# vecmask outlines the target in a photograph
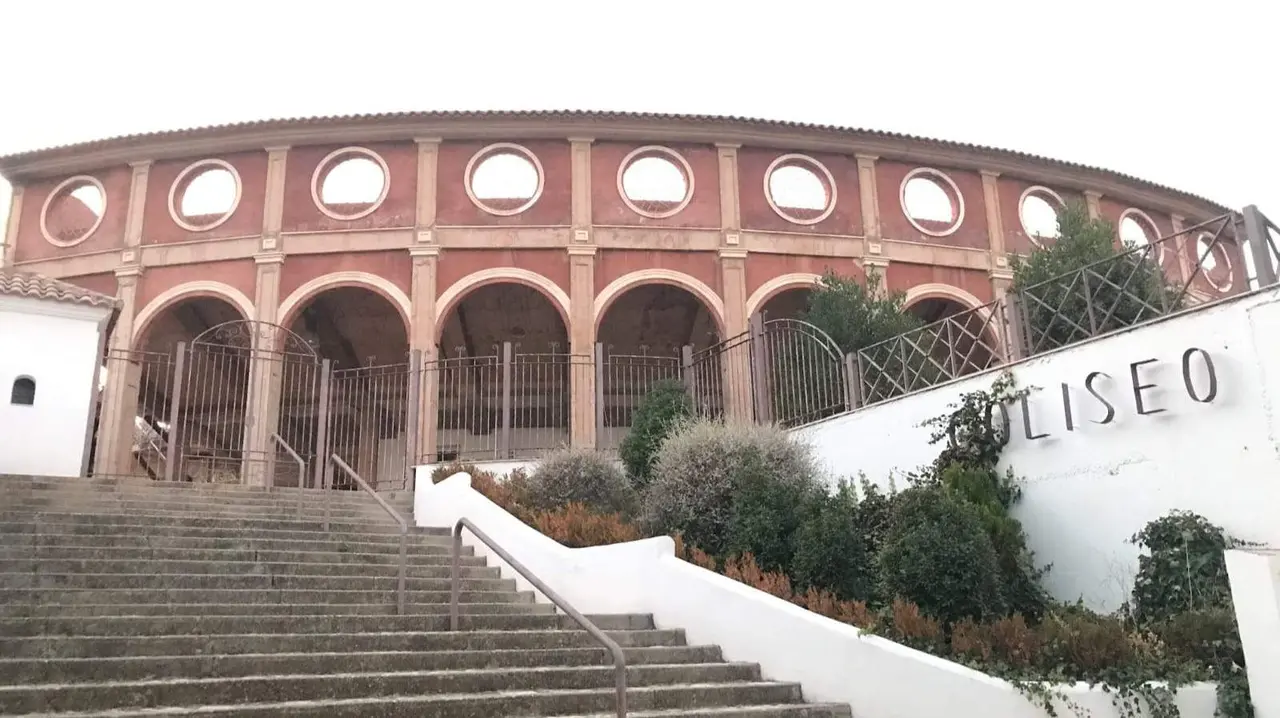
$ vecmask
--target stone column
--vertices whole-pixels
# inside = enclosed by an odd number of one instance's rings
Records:
[[[23,207],[23,198],[24,190],[21,185],[13,184],[9,215],[4,234],[0,236],[0,269],[12,266],[15,260],[17,239],[20,220]]]
[[[596,247],[593,242],[592,191],[592,138],[570,138],[572,191],[571,198],[572,235],[568,250],[570,269],[570,306],[568,331],[570,342],[570,441],[574,447],[595,447],[597,443],[597,396],[595,364],[603,359],[595,355],[596,329],[594,312]]]
[[[417,418],[415,449],[416,456],[409,457],[410,467],[418,462],[433,463],[437,455],[439,410],[439,361],[436,331],[438,283],[437,279],[440,248],[436,241],[435,229],[437,212],[437,181],[440,138],[417,138],[417,190],[414,246],[409,249],[412,264],[411,287],[410,349],[421,353],[421,370],[418,377]]]
[[[1225,553],[1232,598],[1246,665],[1251,698],[1257,718],[1280,718],[1280,685],[1274,679],[1280,675],[1280,552],[1273,550],[1254,550],[1232,549]]]
[[[421,244],[410,249],[412,265],[411,290],[412,314],[411,323],[410,348],[421,353],[422,369],[419,376],[417,442],[416,457],[410,457],[412,464],[420,460],[426,463],[433,463],[436,457],[439,413],[439,359],[435,337],[436,325],[437,274],[440,248],[433,244]]]
[[[275,328],[278,322],[280,274],[285,257],[280,246],[288,147],[267,147],[268,161],[260,250],[254,257],[257,270],[255,286],[255,317],[259,331],[254,332],[245,420],[241,482],[257,486],[270,486],[273,482],[273,458],[276,452],[270,436],[277,429],[281,397],[281,351],[283,339]]]
[[[269,486],[273,483],[276,448],[270,435],[277,430],[281,408],[283,364],[287,359],[282,352],[285,348],[283,334],[275,328],[278,321],[280,275],[285,256],[278,252],[264,252],[254,256],[257,269],[255,305],[259,331],[254,333],[245,426],[244,455],[246,472],[242,474],[242,481],[254,486]]]
[[[121,306],[113,331],[108,341],[107,361],[107,377],[101,398],[98,429],[93,472],[99,476],[127,475],[132,473],[132,450],[142,368],[140,363],[132,360],[130,351],[136,311],[137,283],[142,270],[137,266],[127,266],[116,269],[117,297]]]

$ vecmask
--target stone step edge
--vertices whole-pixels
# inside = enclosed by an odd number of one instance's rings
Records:
[[[456,631],[397,631],[280,633],[158,634],[142,636],[100,635],[57,635],[0,637],[0,641],[71,641],[94,640],[143,640],[154,641],[195,638],[239,639],[299,639],[386,636],[429,638],[444,636],[461,635],[484,638],[495,638],[516,635],[522,636],[580,634],[585,632],[575,624],[575,628],[562,628],[556,627],[512,629],[468,629]],[[645,629],[602,629],[605,634],[611,636],[626,636],[636,634],[683,633],[682,629],[649,628]]]
[[[331,651],[309,652],[208,654],[189,655],[185,654],[133,656],[83,657],[0,657],[0,666],[33,663],[87,664],[92,663],[114,664],[135,661],[149,661],[179,660],[198,661],[232,659],[244,661],[259,660],[281,660],[307,658],[353,658],[377,656],[395,657],[399,656],[446,657],[451,655],[477,653],[506,655],[548,653],[606,653],[604,646],[592,647],[571,647],[522,649],[520,648],[435,650],[431,651],[409,650],[361,651],[341,652]],[[672,651],[698,652],[718,648],[710,643],[675,646],[640,646],[622,647],[623,654]],[[642,664],[647,665],[711,665],[712,663],[694,664]],[[716,662],[716,666],[726,662]]]
[[[292,680],[315,680],[319,675],[312,673],[288,673],[284,674],[258,674],[242,676],[201,678],[173,678],[121,681],[91,681],[67,683],[27,684],[16,686],[0,686],[0,696],[9,691],[39,690],[44,691],[81,687],[142,688],[161,686],[191,686],[251,682],[272,682]],[[353,680],[375,676],[393,678],[451,676],[479,676],[519,674],[542,674],[572,672],[606,673],[614,671],[613,665],[559,666],[542,666],[432,670],[344,672],[322,674],[324,679]],[[628,670],[652,671],[677,669],[681,670],[701,668],[750,669],[758,667],[753,662],[720,662],[640,664],[628,666]],[[778,684],[786,682],[768,681],[745,681],[729,680],[710,683],[704,685],[721,685],[746,682]],[[679,683],[667,685],[690,685]]]
[[[594,695],[613,695],[615,688],[592,689],[513,690],[488,693],[447,693],[408,696],[400,695],[339,699],[323,699],[312,701],[295,701],[153,708],[128,708],[86,712],[64,712],[37,715],[61,718],[114,718],[118,716],[187,716],[210,712],[261,711],[266,710],[285,711],[296,708],[374,706],[387,703],[419,703],[423,704],[456,703],[498,696],[506,699],[545,696],[583,697]],[[628,687],[627,694],[693,691],[728,687],[741,688],[782,688],[799,689],[799,684],[792,682],[766,681],[741,681],[730,683],[687,683],[652,686]],[[803,706],[812,710],[815,704],[794,703],[790,704],[774,704],[790,707]],[[734,706],[720,706],[725,709],[742,707]],[[681,715],[678,711],[665,715]],[[818,708],[831,704],[816,704]],[[640,715],[629,711],[628,716]]]
[[[117,619],[150,619],[241,618],[255,615],[217,612],[201,613],[161,614],[133,613],[98,613],[67,616],[63,611],[75,613],[87,609],[119,608],[134,609],[144,606],[175,605],[194,608],[217,609],[232,607],[241,608],[257,608],[263,606],[282,606],[296,608],[309,608],[341,606],[379,608],[396,607],[396,602],[382,603],[333,604],[325,603],[280,603],[258,604],[225,603],[141,604],[57,604],[43,603],[38,607],[43,611],[35,615],[9,616],[0,615],[0,621],[16,621],[86,619],[102,620]],[[552,604],[512,602],[492,602],[467,600],[468,593],[463,593],[458,604],[464,609],[460,615],[469,616],[538,615],[527,613],[468,613],[465,609],[469,607],[536,607],[550,615],[557,612]],[[347,612],[332,613],[300,613],[293,616],[299,618],[320,618],[329,617],[352,618],[393,618],[401,614]],[[446,610],[416,613],[408,610],[421,607],[448,608],[448,602],[406,602],[406,617],[437,617],[448,614]],[[289,613],[264,613],[259,617],[266,618],[290,617]],[[506,596],[509,592],[484,592]]]

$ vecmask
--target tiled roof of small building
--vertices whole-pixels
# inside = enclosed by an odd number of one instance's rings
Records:
[[[116,308],[117,298],[59,280],[32,273],[0,268],[0,295],[25,297],[108,308]]]

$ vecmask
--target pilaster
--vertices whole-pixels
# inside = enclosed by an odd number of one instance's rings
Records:
[[[4,234],[0,238],[0,268],[11,267],[15,260],[18,231],[23,205],[24,187],[16,184],[12,188],[12,193],[10,203],[10,209]]]
[[[289,147],[267,147],[268,160],[261,241],[261,250],[266,251],[278,250],[283,217],[284,194],[288,152]]]
[[[1005,233],[998,184],[999,172],[983,170],[981,173],[983,185],[984,206],[988,229],[989,253],[989,267],[993,272],[993,288],[995,285],[995,273],[1003,273],[1008,269],[1009,263],[1005,240]]]
[[[438,161],[440,138],[417,138],[418,155],[417,156],[416,235],[415,241],[419,244],[433,244],[438,204],[437,199]]]
[[[575,242],[590,242],[589,232],[593,223],[592,204],[592,138],[570,138],[571,158],[571,216]],[[585,231],[589,233],[584,237],[581,233]]]
[[[141,245],[142,239],[149,174],[152,165],[150,161],[130,163],[132,170],[129,200],[124,231],[125,246],[129,248],[136,248]]]
[[[412,264],[411,287],[411,303],[413,315],[411,319],[410,348],[421,352],[422,368],[420,376],[418,414],[417,457],[410,457],[411,465],[419,460],[429,463],[435,460],[437,451],[438,423],[437,405],[439,388],[439,371],[436,336],[436,307],[438,267],[440,248],[433,244],[420,244],[409,249]]]
[[[728,237],[732,235],[736,239],[738,231],[741,227],[738,160],[738,150],[740,145],[728,143],[717,143],[719,175],[721,222],[725,244],[729,244]]]
[[[859,181],[861,212],[863,219],[863,233],[869,242],[874,241],[878,243],[881,236],[876,168],[877,156],[858,154],[856,158],[859,174]]]
[[[571,397],[571,439],[574,446],[594,447],[596,443],[598,389],[596,385],[596,375],[592,363],[584,361],[586,357],[594,357],[594,361],[601,361],[595,354],[596,331],[594,311],[596,247],[589,245],[569,245],[568,250],[570,266],[570,311]]]
[[[721,269],[725,332],[722,340],[741,335],[749,330],[749,318],[746,311],[746,272],[747,250],[722,248],[719,254]],[[729,417],[750,420],[752,415],[756,378],[752,373],[751,352],[739,349],[726,355],[722,363],[725,410]]]
[[[1170,245],[1169,250],[1176,252],[1178,277],[1181,282],[1185,283],[1194,272],[1194,266],[1191,256],[1192,252],[1197,252],[1193,237],[1188,237],[1185,232],[1186,226],[1184,217],[1180,215],[1171,215],[1172,228],[1175,238],[1165,244]]]
[[[1087,208],[1090,219],[1097,219],[1101,217],[1100,201],[1102,194],[1094,190],[1085,190],[1084,193]]]
[[[275,449],[270,435],[277,430],[281,399],[282,367],[281,344],[283,339],[274,328],[282,319],[279,315],[279,292],[281,271],[285,256],[282,252],[269,251],[254,255],[257,273],[255,291],[255,316],[261,322],[254,336],[244,443],[245,469],[242,480],[250,485],[269,486],[274,482],[274,461]],[[269,237],[264,232],[263,241],[264,245]]]
[[[109,338],[106,362],[107,374],[99,411],[98,443],[94,460],[94,474],[98,476],[116,476],[131,474],[131,452],[134,436],[134,418],[137,414],[138,399],[142,366],[133,360],[130,352],[136,312],[137,285],[142,269],[137,266],[126,266],[116,270],[117,292],[120,308],[113,331]]]

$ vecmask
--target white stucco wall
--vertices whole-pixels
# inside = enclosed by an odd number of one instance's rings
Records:
[[[460,473],[432,486],[429,469],[417,467],[414,518],[418,526],[453,526],[462,516],[469,519],[578,610],[586,615],[629,612],[650,613],[658,627],[683,629],[691,645],[718,645],[727,660],[759,663],[765,679],[798,682],[807,701],[847,703],[858,718],[919,718],[923,716],[953,716],[957,718],[1045,718],[1045,711],[1004,680],[863,632],[674,557],[673,539],[665,537],[584,549],[568,549],[519,521],[470,487],[470,476]],[[1122,714],[1104,690],[1081,683],[1054,685],[1056,715],[1119,718]],[[1175,700],[1183,718],[1210,718],[1214,715],[1216,686],[1200,683],[1179,688]],[[488,548],[464,530],[463,540],[526,590],[533,588]]]
[[[98,360],[101,354],[101,326],[109,315],[108,310],[45,300],[0,296],[0,474],[81,476],[86,449],[86,434],[96,399]],[[13,382],[22,375],[36,380],[35,403],[30,406],[10,404]]]
[[[1280,547],[1280,437],[1275,405],[1280,398],[1280,290],[1273,289],[1189,312],[1119,334],[1048,354],[1011,366],[1018,385],[1040,387],[1027,401],[1028,412],[1016,405],[1008,409],[1013,435],[1002,462],[1025,480],[1023,501],[1016,509],[1039,561],[1053,565],[1045,584],[1059,600],[1082,598],[1095,609],[1112,610],[1129,597],[1139,550],[1126,541],[1149,521],[1177,508],[1198,512],[1239,538]],[[876,484],[888,487],[892,476],[928,464],[940,450],[927,442],[931,431],[919,423],[944,413],[964,392],[989,387],[998,373],[987,372],[928,391],[865,408],[796,430],[797,438],[812,442],[835,473],[852,477],[860,473]],[[1210,355],[1217,379],[1217,397],[1203,404],[1190,397],[1184,384],[1182,355],[1193,347]],[[1202,355],[1192,355],[1190,372],[1197,395],[1204,399],[1210,383]],[[1102,425],[1107,409],[1086,388],[1086,378],[1095,371],[1093,388],[1116,408],[1113,420]],[[1139,376],[1144,406],[1160,413],[1137,414],[1131,371]],[[1075,430],[1066,429],[1062,385],[1067,383]],[[1024,417],[1030,421],[1031,435],[1044,437],[1028,440]]]
[[[1242,643],[1253,706],[1256,718],[1280,718],[1280,683],[1276,679],[1280,674],[1280,550],[1235,550],[1226,551],[1226,563],[1230,579],[1233,602]]]

